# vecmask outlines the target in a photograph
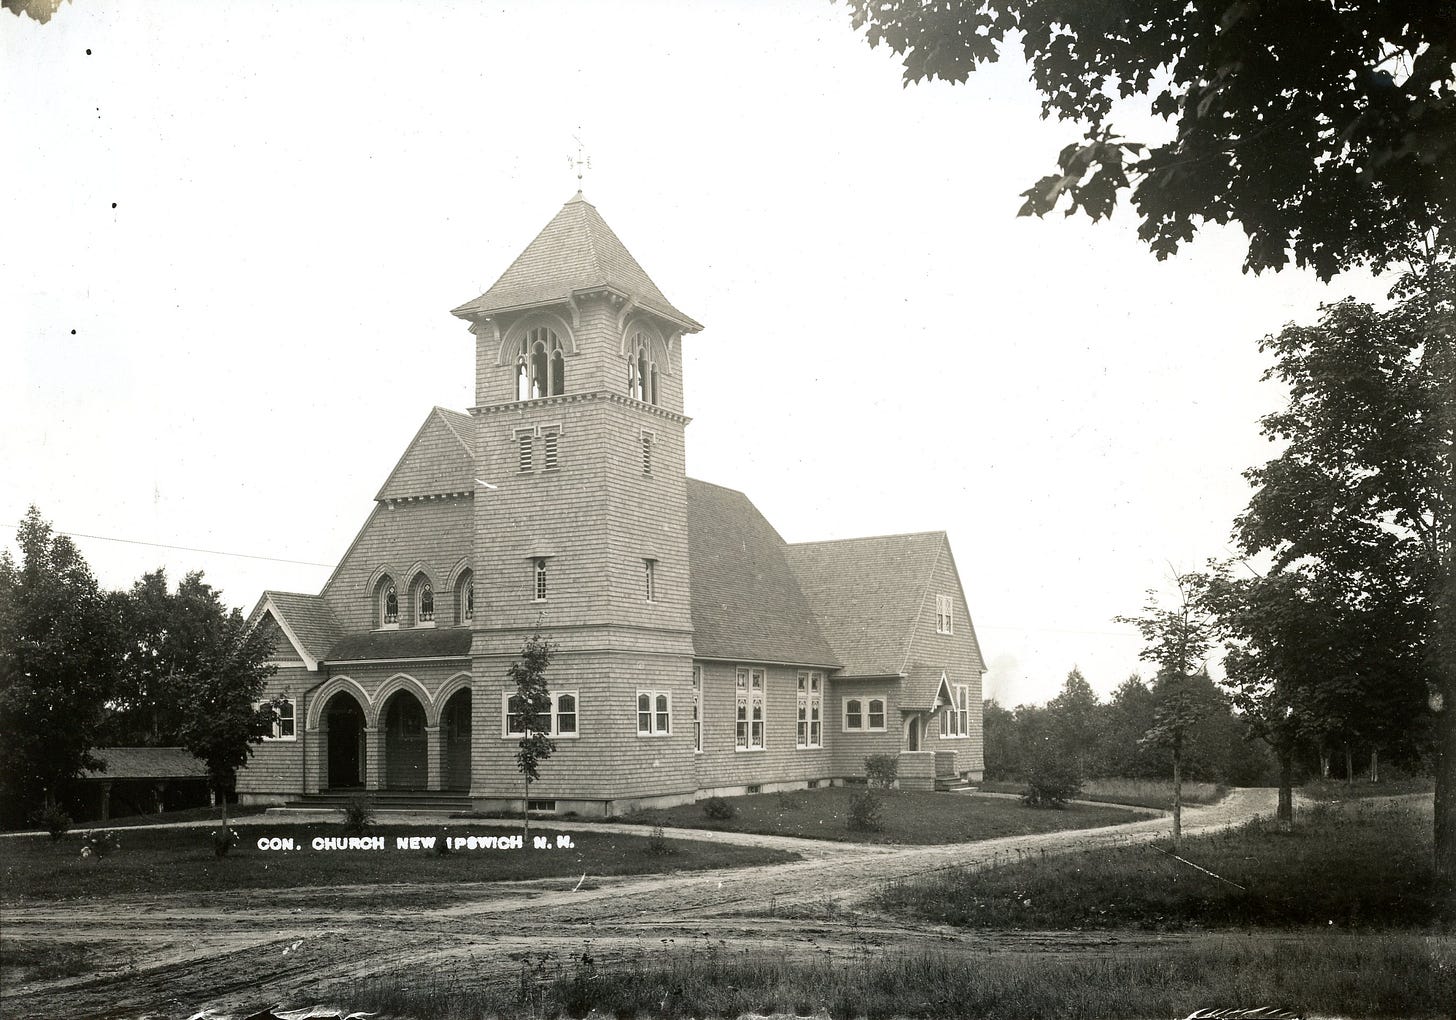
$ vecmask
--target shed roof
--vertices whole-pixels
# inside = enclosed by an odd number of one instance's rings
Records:
[[[325,657],[330,662],[367,660],[395,660],[419,658],[463,658],[469,655],[473,634],[469,627],[447,627],[443,628],[411,628],[370,631],[347,634],[334,643]]]
[[[687,332],[697,332],[702,326],[673,306],[657,287],[596,210],[578,191],[485,293],[453,310],[454,315],[467,319],[502,311],[564,302],[577,293],[608,289],[634,300],[641,307],[662,316]]]
[[[206,765],[183,747],[101,747],[92,749],[92,754],[106,765],[103,770],[89,770],[82,779],[146,779],[205,778],[207,774]]]

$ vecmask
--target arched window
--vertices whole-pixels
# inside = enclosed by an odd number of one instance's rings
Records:
[[[473,572],[466,568],[461,574],[456,583],[455,597],[456,611],[456,624],[463,625],[472,623],[474,614]]]
[[[523,400],[564,394],[564,349],[555,332],[547,327],[538,327],[529,331],[522,341],[516,361],[516,399]]]
[[[380,582],[377,589],[379,618],[381,626],[392,627],[398,624],[399,607],[397,591],[393,580],[386,576]]]
[[[432,623],[434,619],[434,598],[432,585],[427,580],[418,589],[416,604],[416,619],[418,623]]]
[[[628,356],[628,393],[629,397],[656,405],[659,401],[658,394],[658,368],[651,355],[648,338],[643,332],[633,333],[631,349]]]

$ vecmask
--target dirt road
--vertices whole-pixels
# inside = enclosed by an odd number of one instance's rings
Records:
[[[327,993],[346,1001],[349,982],[372,975],[406,970],[421,974],[465,958],[478,978],[518,970],[525,954],[570,957],[589,943],[597,961],[661,946],[770,950],[788,956],[875,951],[928,943],[953,952],[1121,953],[1140,944],[1167,943],[1171,936],[1137,933],[961,933],[884,918],[849,907],[889,883],[949,867],[979,867],[1030,855],[1152,840],[1168,832],[1166,816],[1123,825],[943,846],[887,847],[708,832],[706,838],[793,848],[805,859],[787,864],[747,869],[608,879],[578,890],[559,880],[450,886],[449,906],[422,911],[410,902],[431,887],[355,887],[332,890],[330,909],[300,906],[303,895],[228,894],[201,902],[196,894],[6,908],[0,934],[7,943],[87,940],[101,949],[106,963],[97,975],[0,988],[0,1013],[7,1017],[188,1017],[202,1008],[240,1015],[271,1005],[308,1005]],[[1237,790],[1217,805],[1185,810],[1186,833],[1223,828],[1274,809],[1274,790]],[[604,831],[602,826],[561,824],[551,831]]]

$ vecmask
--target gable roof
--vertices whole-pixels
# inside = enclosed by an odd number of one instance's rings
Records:
[[[695,655],[704,658],[835,667],[841,661],[825,637],[789,563],[782,538],[743,493],[689,478],[687,482],[691,603]]]
[[[451,314],[467,319],[485,314],[567,301],[575,293],[608,289],[634,300],[639,306],[664,317],[687,332],[697,332],[703,327],[669,302],[591,204],[578,191],[483,295],[454,309]]]
[[[104,770],[87,770],[82,779],[155,779],[207,777],[206,764],[182,747],[99,747],[92,750],[93,755],[104,763]]]
[[[377,502],[409,497],[473,491],[474,457],[470,437],[473,433],[473,421],[469,415],[436,406],[431,410],[376,496]]]
[[[271,591],[264,592],[250,617],[249,624],[255,627],[267,613],[272,616],[310,670],[316,669],[328,650],[343,634],[342,628],[332,609],[320,595]]]
[[[939,553],[947,541],[944,531],[786,545],[785,552],[807,600],[813,608],[821,628],[843,664],[843,676],[892,676],[905,674],[915,626]]]

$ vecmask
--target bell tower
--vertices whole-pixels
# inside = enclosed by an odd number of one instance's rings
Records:
[[[553,695],[554,756],[544,765],[529,797],[584,814],[623,809],[629,803],[694,790],[691,712],[693,651],[688,548],[681,341],[702,326],[672,306],[590,203],[578,191],[483,295],[453,310],[476,337],[475,485],[472,567],[474,573],[472,798],[480,808],[519,804],[524,786],[514,763],[519,723],[509,716],[506,670],[537,630],[557,648],[546,676]],[[654,713],[645,731],[639,726],[638,699],[645,691],[656,708],[667,694],[671,719],[664,730]]]

